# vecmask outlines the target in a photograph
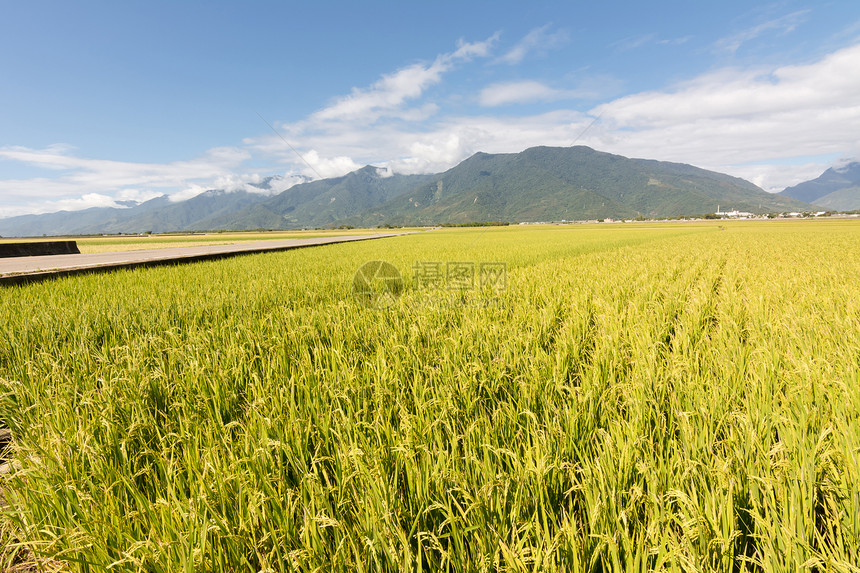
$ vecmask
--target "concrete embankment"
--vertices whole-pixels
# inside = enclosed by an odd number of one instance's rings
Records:
[[[112,270],[178,264],[218,259],[248,254],[271,252],[321,245],[375,239],[402,235],[411,233],[384,233],[378,234],[246,242],[247,243],[213,245],[87,254],[35,256],[0,259],[0,286],[23,284],[82,273],[103,272]]]

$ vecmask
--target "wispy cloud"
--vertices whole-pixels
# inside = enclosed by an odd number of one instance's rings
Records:
[[[629,51],[638,49],[648,45],[671,46],[675,46],[684,44],[691,40],[692,36],[686,36],[666,39],[660,37],[655,33],[648,33],[648,34],[626,37],[611,44],[610,46],[622,51]]]
[[[568,33],[564,30],[550,31],[551,25],[546,25],[532,30],[525,36],[512,48],[497,60],[509,64],[518,64],[530,54],[535,52],[539,54],[551,49],[556,48],[566,43],[569,39]]]
[[[648,44],[655,42],[657,38],[657,34],[653,33],[629,37],[622,39],[611,44],[611,46],[625,51],[634,50]]]
[[[451,70],[456,64],[473,58],[486,56],[498,38],[497,34],[484,41],[472,43],[460,42],[458,47],[454,52],[440,55],[431,64],[415,64],[401,69],[391,74],[384,75],[368,89],[355,88],[350,95],[340,98],[333,104],[313,114],[310,119],[320,121],[361,119],[370,124],[380,117],[386,115],[407,119],[411,110],[404,110],[404,104],[421,96],[427,88],[441,81],[443,74]]]
[[[540,101],[555,101],[565,99],[574,99],[582,95],[575,91],[556,89],[536,81],[520,81],[516,82],[507,82],[492,84],[484,88],[479,95],[479,101],[482,106],[489,107],[518,103],[528,103]]]
[[[717,41],[714,47],[717,52],[722,52],[735,53],[745,43],[755,39],[767,33],[772,32],[779,34],[786,34],[792,32],[801,24],[805,21],[810,10],[800,10],[780,17],[769,20],[748,28]]]
[[[685,44],[690,41],[694,37],[691,35],[687,35],[685,36],[668,39],[659,39],[655,41],[659,45],[672,45],[676,46]]]
[[[837,33],[835,35],[836,38],[853,38],[860,34],[860,19],[850,23]]]

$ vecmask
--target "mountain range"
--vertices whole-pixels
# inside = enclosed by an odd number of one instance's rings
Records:
[[[289,229],[341,226],[422,225],[487,221],[550,221],[637,217],[661,217],[712,213],[721,208],[759,213],[808,210],[811,206],[794,196],[770,194],[745,180],[683,164],[628,158],[580,146],[564,148],[534,147],[519,153],[497,154],[478,153],[440,174],[403,175],[370,165],[341,177],[303,182],[274,195],[280,179],[276,175],[260,182],[254,192],[211,190],[184,201],[175,202],[164,196],[139,204],[0,219],[0,236],[22,236],[130,233],[206,230]]]
[[[860,210],[860,162],[853,162],[844,166],[830,168],[817,178],[785,189],[780,195],[812,204],[830,210]]]
[[[769,194],[745,180],[683,164],[628,158],[579,146],[568,148],[536,147],[514,154],[495,154],[477,153],[453,168],[400,196],[347,221],[357,225],[375,225],[383,223],[410,224],[462,223],[472,221],[550,221],[610,218],[679,216],[716,212],[720,206],[757,213],[775,212],[804,207],[798,201]]]

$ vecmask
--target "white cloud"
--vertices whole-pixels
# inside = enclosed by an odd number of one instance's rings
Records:
[[[764,163],[778,159],[838,154],[856,146],[860,136],[860,73],[860,44],[838,51],[813,64],[750,71],[727,69],[709,73],[668,91],[647,92],[624,97],[595,108],[591,113],[602,114],[603,121],[599,131],[605,143],[620,153],[694,163],[755,179],[770,190],[779,190],[794,178],[785,168],[775,169],[762,165],[750,166],[751,162]]]
[[[386,166],[377,167],[377,175],[381,178],[388,178],[394,175],[395,173],[391,168]]]
[[[801,163],[793,163],[785,164],[780,162],[768,164],[710,166],[715,170],[733,175],[747,180],[770,192],[779,192],[787,187],[816,178],[827,168],[827,164],[806,161]]]
[[[59,199],[37,200],[30,203],[0,209],[0,218],[9,217],[19,215],[49,213],[60,211],[74,211],[97,207],[127,208],[122,202],[131,201],[141,203],[162,195],[156,192],[127,189],[113,196],[100,193],[85,193],[78,197],[67,197]]]
[[[833,165],[837,170],[846,168],[848,165],[860,162],[860,141],[858,141],[856,145],[850,150],[842,154]]]
[[[251,150],[296,166],[301,173],[313,178],[341,176],[368,163],[385,161],[403,154],[410,144],[403,141],[414,130],[420,130],[420,125],[429,121],[441,110],[437,102],[419,101],[430,87],[442,82],[444,75],[460,65],[473,59],[488,56],[499,35],[497,33],[483,41],[475,42],[459,41],[454,51],[438,55],[431,63],[417,63],[386,74],[367,88],[353,88],[352,93],[337,99],[330,105],[312,114],[306,119],[298,122],[277,124],[280,135],[246,139],[243,143]],[[292,150],[283,140],[298,144]]]
[[[860,64],[860,45],[833,53],[820,62],[802,66],[787,66],[771,71],[767,70],[749,71],[726,69],[701,76],[671,92],[647,92],[622,98],[598,108],[620,124],[631,126],[670,124],[702,118],[736,117],[741,116],[752,118],[805,111],[824,112],[836,107],[850,106],[857,102],[857,95],[860,91],[860,74],[853,73]]]
[[[258,173],[242,174],[231,173],[214,178],[213,187],[229,191],[254,189],[257,193],[263,191],[257,185],[262,183],[264,177]]]
[[[58,170],[69,170],[69,174],[60,176],[56,181],[91,191],[112,191],[125,186],[143,184],[156,187],[166,187],[175,186],[178,182],[190,179],[210,178],[221,173],[226,173],[251,157],[249,151],[233,148],[213,148],[200,157],[191,160],[174,162],[166,164],[152,164],[90,159],[71,155],[70,148],[63,146],[51,146],[42,150],[19,147],[0,147],[0,159],[12,160],[43,168]]]
[[[451,61],[462,60],[469,60],[476,57],[487,57],[495,43],[499,40],[500,33],[497,32],[486,40],[479,42],[467,42],[462,39],[458,41],[457,48],[450,56]]]
[[[524,117],[466,116],[448,118],[439,124],[433,132],[412,134],[407,153],[388,163],[397,173],[437,172],[447,170],[476,152],[501,153],[518,152],[530,147],[542,145],[553,146],[570,146],[592,119],[581,113],[569,111],[556,111],[542,114]]]
[[[306,182],[310,179],[300,175],[292,174],[291,175],[275,177],[269,184],[273,194],[280,193],[298,184]]]
[[[112,196],[118,202],[130,202],[142,203],[163,195],[162,193],[156,190],[137,189],[131,188],[126,188],[120,190]]]
[[[305,176],[312,177],[318,175],[324,178],[339,177],[362,167],[348,156],[338,156],[327,158],[322,158],[316,150],[313,149],[303,156],[312,169],[305,170]]]
[[[366,119],[377,118],[378,114],[397,109],[407,100],[417,98],[428,87],[439,82],[447,66],[438,59],[431,65],[416,64],[384,76],[368,89],[354,89],[351,95],[341,98],[334,104],[315,113],[311,119],[321,120]]]
[[[536,81],[517,81],[492,84],[482,90],[479,97],[479,101],[482,106],[491,107],[516,103],[527,103],[539,101],[550,101],[577,98],[577,92],[555,89]]]
[[[415,64],[383,76],[369,88],[364,89],[354,88],[350,95],[340,98],[332,105],[313,114],[311,120],[323,121],[340,120],[361,120],[371,123],[384,115],[393,115],[401,118],[403,113],[402,107],[405,102],[418,98],[429,87],[440,82],[443,74],[451,70],[456,63],[487,55],[499,35],[495,35],[482,42],[468,43],[460,41],[455,52],[440,55],[430,64]]]
[[[216,177],[205,189],[216,189],[228,191],[243,191],[256,194],[271,195],[279,193],[299,183],[303,182],[308,179],[299,175],[285,176],[270,176],[267,186],[266,183],[267,176],[257,173],[233,173]]]
[[[42,150],[36,150],[20,146],[8,146],[0,147],[0,158],[28,164],[46,169],[55,170],[62,170],[74,165],[71,165],[75,160],[67,155],[74,149],[72,147],[64,144],[55,144],[49,146]]]
[[[179,191],[169,194],[169,201],[175,203],[185,201],[201,194],[208,190],[206,187],[194,184],[193,184]]]
[[[562,30],[550,33],[550,24],[534,29],[524,37],[511,49],[498,59],[498,61],[513,65],[521,62],[530,53],[535,52],[542,53],[548,50],[560,46],[568,41],[568,33]]]
[[[455,164],[474,152],[468,141],[461,138],[459,134],[450,131],[430,135],[412,143],[409,148],[410,155],[400,160],[400,164],[408,172],[411,165],[413,171],[432,171],[434,167],[444,168]]]
[[[204,190],[207,183],[220,176],[228,176],[252,156],[248,150],[227,147],[213,148],[196,158],[163,164],[125,162],[85,158],[73,154],[73,149],[64,145],[53,145],[40,150],[16,146],[0,147],[0,159],[17,162],[53,171],[63,171],[55,177],[43,177],[0,180],[0,193],[8,207],[0,216],[74,208],[80,209],[95,206],[117,206],[106,201],[145,200],[166,193],[181,192],[183,197]]]

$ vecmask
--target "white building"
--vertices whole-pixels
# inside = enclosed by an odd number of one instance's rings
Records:
[[[718,206],[716,213],[717,216],[731,218],[749,218],[754,216],[753,213],[746,212],[742,212],[737,210],[723,211],[720,210],[720,206]]]

